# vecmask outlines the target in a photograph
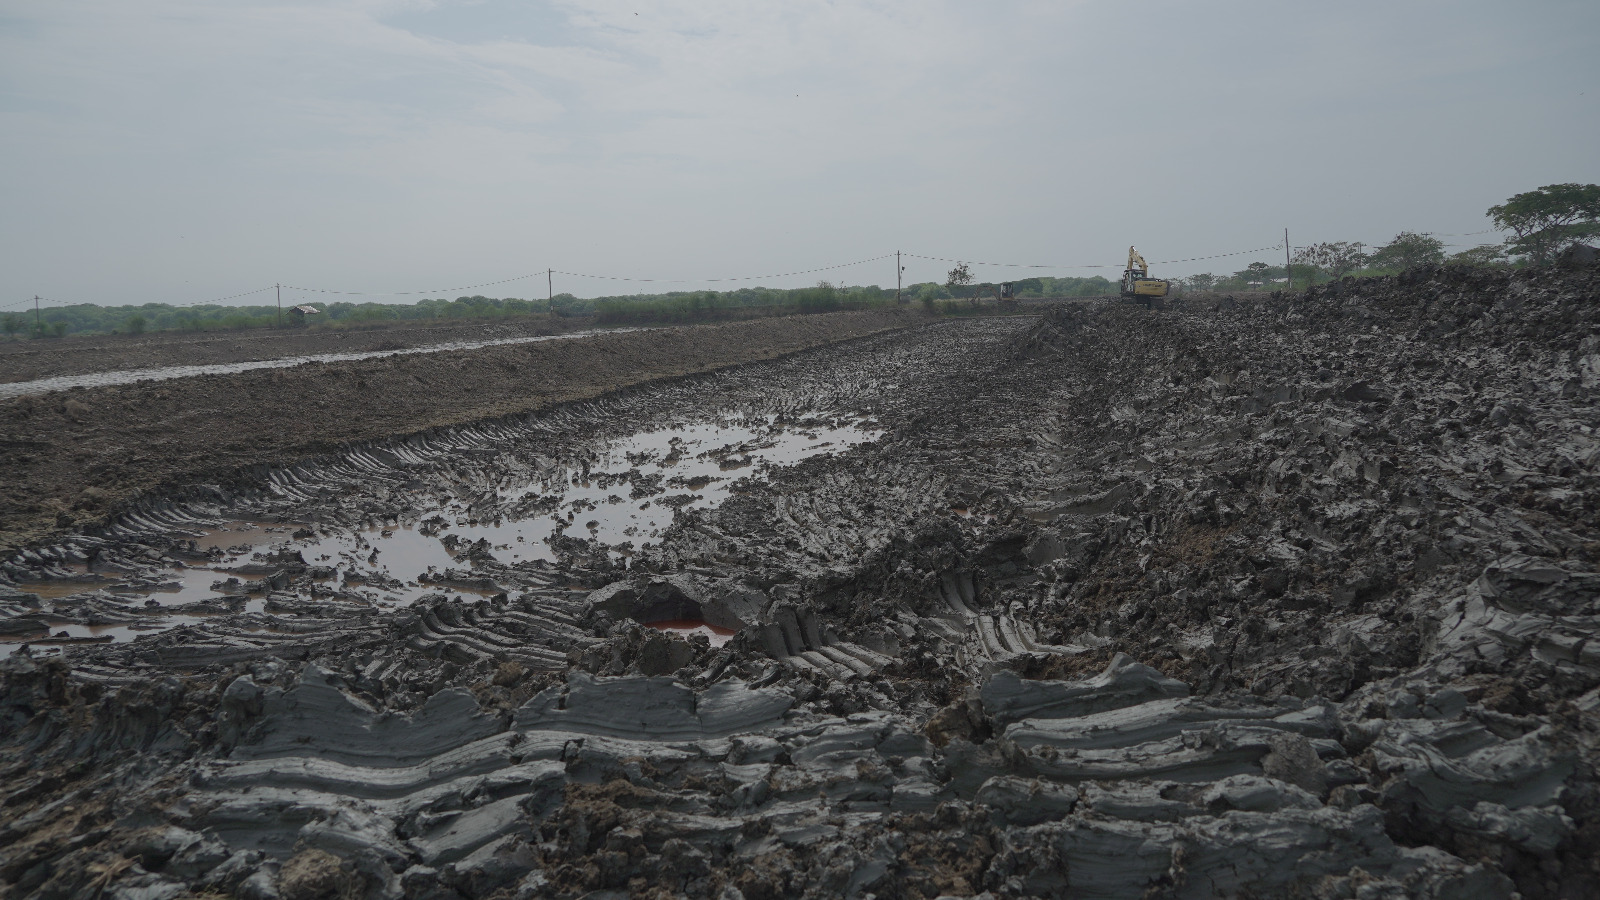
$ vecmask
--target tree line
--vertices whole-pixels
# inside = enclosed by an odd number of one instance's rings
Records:
[[[1486,244],[1448,255],[1444,242],[1429,234],[1403,231],[1386,244],[1372,248],[1360,242],[1325,242],[1297,249],[1289,267],[1258,261],[1230,275],[1200,274],[1177,280],[1189,290],[1230,290],[1273,289],[1286,285],[1295,290],[1349,276],[1359,277],[1392,274],[1420,265],[1454,264],[1511,267],[1550,264],[1564,249],[1600,237],[1600,185],[1568,183],[1545,186],[1519,194],[1485,212],[1499,231],[1510,233],[1498,244]]]
[[[541,315],[560,317],[593,317],[600,324],[688,321],[726,316],[751,309],[805,313],[864,308],[894,303],[894,291],[876,286],[844,286],[824,281],[810,287],[791,289],[752,287],[728,291],[695,291],[613,296],[583,299],[566,292],[546,299],[492,298],[479,295],[445,299],[424,299],[412,303],[312,302],[319,313],[303,322],[309,329],[354,328],[391,322],[466,320]],[[0,329],[9,337],[59,337],[69,334],[140,334],[149,331],[231,331],[299,324],[288,306],[281,314],[276,305],[242,306],[203,305],[179,306],[163,303],[116,306],[77,304],[44,308],[36,321],[33,311],[0,315]]]
[[[895,290],[874,285],[852,286],[821,281],[812,286],[792,289],[748,287],[727,291],[687,291],[580,298],[566,292],[547,299],[491,298],[482,295],[418,300],[413,303],[311,302],[320,312],[304,324],[310,328],[354,328],[390,322],[486,319],[521,316],[592,317],[601,325],[683,322],[735,316],[749,310],[807,313],[868,308],[895,303]],[[138,334],[157,331],[205,332],[247,330],[296,323],[289,306],[281,313],[276,305],[230,306],[211,304],[180,306],[162,303],[115,306],[76,304],[45,308],[38,323],[32,312],[0,315],[0,329],[9,337],[59,337],[69,334]],[[1030,278],[1013,283],[1018,297],[1097,296],[1115,293],[1117,284],[1099,276],[1087,278]],[[907,286],[902,292],[906,303],[993,296],[995,284],[948,285],[930,282]]]
[[[1547,186],[1516,195],[1486,211],[1497,229],[1510,234],[1499,244],[1484,245],[1446,256],[1444,243],[1430,234],[1403,231],[1383,246],[1370,247],[1360,242],[1325,242],[1298,249],[1289,269],[1259,260],[1230,275],[1198,274],[1176,281],[1190,290],[1246,290],[1287,285],[1296,289],[1349,276],[1390,274],[1420,265],[1454,263],[1487,266],[1547,265],[1568,247],[1600,237],[1600,185],[1568,183]],[[315,305],[320,310],[309,327],[352,327],[389,321],[471,319],[534,315],[592,316],[601,324],[686,321],[732,315],[751,308],[805,313],[864,308],[895,302],[895,291],[875,286],[844,286],[822,281],[810,287],[793,289],[750,287],[727,291],[691,291],[611,296],[583,300],[565,292],[546,299],[470,297],[427,299],[408,304],[336,301]],[[36,317],[19,311],[0,315],[0,330],[8,336],[61,337],[69,333],[97,334],[250,329],[278,325],[284,314],[275,306],[175,305],[150,303],[120,306],[78,304],[46,308]],[[1118,284],[1103,277],[1037,277],[1010,282],[1018,298],[1103,296],[1117,293]],[[943,284],[925,281],[903,289],[904,300],[932,308],[936,301],[993,296],[998,285],[974,282],[965,264],[960,264]]]

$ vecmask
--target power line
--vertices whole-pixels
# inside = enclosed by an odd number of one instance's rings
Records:
[[[759,275],[688,279],[669,279],[600,275],[547,268],[544,273],[548,277],[554,273],[575,277],[602,280],[664,284],[722,283],[790,277],[858,266],[899,256],[942,262],[1013,268],[1040,269],[1119,269],[1119,264],[1034,264],[965,260],[904,252],[885,254],[851,262],[803,270]],[[416,296],[470,290],[534,278],[541,273],[535,272],[510,278],[464,286],[421,290],[381,292],[333,290],[285,285],[280,287],[302,292],[350,296]],[[1275,250],[1285,245],[1276,244],[1270,246],[1203,256],[1156,261],[1153,265],[1166,265],[1223,258]],[[279,286],[275,285],[207,300],[200,300],[168,305],[179,308],[218,303],[275,290]],[[0,306],[0,310],[14,309],[41,300],[69,305],[64,301],[30,297]],[[1494,229],[1460,235],[1439,233],[1443,236],[1469,236],[1492,233]]]
[[[551,271],[569,276],[596,279],[622,281],[660,283],[700,283],[746,281],[793,276],[850,267],[883,260],[894,256],[896,254],[885,254],[880,256],[848,263],[791,272],[749,276],[693,279],[660,279],[597,275],[556,270]]]
[[[282,285],[286,288],[307,292],[359,296],[402,296],[446,293],[463,290],[468,290],[513,282],[536,277],[540,273],[535,273],[484,283],[466,286],[414,291],[368,292],[344,291],[299,287],[288,285]]]
[[[276,286],[270,286],[263,288],[223,297],[210,300],[192,301],[178,304],[170,304],[176,307],[186,307],[199,305],[220,303],[229,300],[261,293],[268,291],[274,290]]]
[[[178,308],[201,305],[211,303],[219,303],[229,300],[261,293],[275,289],[270,286],[263,288],[209,300],[202,300],[179,303],[170,303],[165,305]],[[57,308],[73,305],[99,306],[99,304],[84,302],[74,304],[68,301],[62,301],[49,298],[37,298],[46,301],[60,304]],[[35,297],[30,297],[20,301],[0,307],[0,310],[10,309],[34,303],[36,299]]]
[[[976,265],[1019,268],[1052,269],[1072,269],[1095,268],[1119,269],[1123,266],[1112,264],[1091,264],[1071,265],[1049,264],[1031,264],[991,262],[945,258],[908,253],[904,255],[917,258],[944,262],[965,263]],[[1150,265],[1162,265],[1227,257],[1280,249],[1281,243],[1266,247],[1200,257],[1158,261]]]

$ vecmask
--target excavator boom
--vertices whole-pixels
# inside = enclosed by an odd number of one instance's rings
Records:
[[[1138,275],[1142,276],[1147,273],[1147,264],[1143,257],[1138,252],[1134,246],[1129,247],[1128,271],[1136,271]]]

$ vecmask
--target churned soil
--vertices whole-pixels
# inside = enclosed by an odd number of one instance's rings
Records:
[[[282,466],[347,444],[532,411],[646,381],[709,371],[912,324],[920,315],[899,309],[789,317],[601,334],[586,338],[336,362],[65,391],[0,401],[0,466],[7,474],[0,491],[0,546],[18,547],[73,528],[101,524],[133,498],[160,485],[229,480],[251,466]],[[236,361],[341,349],[336,335],[306,333],[282,335],[231,350],[162,343],[108,347],[97,369],[64,360],[53,370],[36,360],[35,374],[101,370],[137,360],[140,368],[175,361]],[[448,341],[517,336],[474,329],[449,332]],[[342,350],[371,349],[352,335]],[[394,331],[364,341],[394,340]]]

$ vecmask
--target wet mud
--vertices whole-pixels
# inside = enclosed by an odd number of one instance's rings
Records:
[[[222,484],[174,484],[103,527],[38,543],[3,561],[0,739],[6,746],[0,883],[17,896],[462,897],[1593,897],[1600,882],[1600,665],[1596,469],[1600,464],[1600,281],[1592,270],[1503,273],[1425,269],[1284,298],[1207,300],[1152,312],[1112,302],[1058,305],[1037,316],[922,324],[701,375],[638,384],[543,412],[380,440]],[[70,629],[146,627],[88,644]]]
[[[154,489],[208,484],[221,491],[263,476],[264,470],[342,451],[351,444],[522,415],[657,379],[700,373],[911,324],[919,318],[908,310],[887,310],[769,318],[722,324],[605,333],[588,337],[413,354],[396,352],[377,357],[72,390],[0,400],[0,465],[8,475],[0,485],[0,548],[43,541],[53,534],[102,525]]]

